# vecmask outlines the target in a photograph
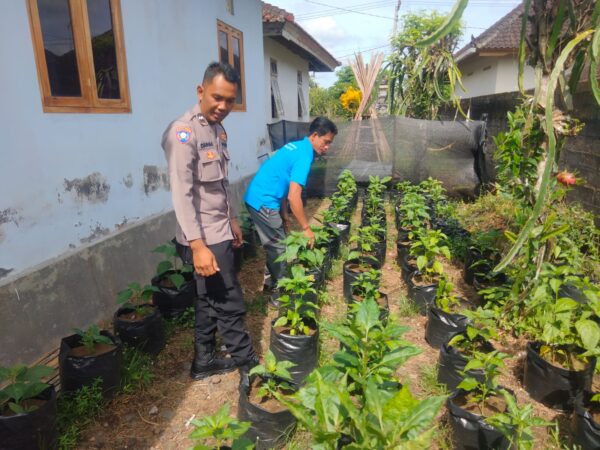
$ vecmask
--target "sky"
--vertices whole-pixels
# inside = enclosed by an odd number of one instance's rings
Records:
[[[344,65],[348,65],[348,60],[356,51],[361,53],[367,63],[372,52],[383,52],[387,55],[390,51],[389,40],[392,32],[394,12],[397,0],[265,0],[295,15],[296,22],[320,43],[326,49]],[[465,31],[459,47],[460,48],[470,41],[472,36],[476,37],[519,4],[520,0],[470,0],[463,16]],[[401,0],[400,15],[407,12],[430,11],[434,9],[442,13],[449,13],[455,0]],[[336,79],[335,73],[315,73],[315,79],[320,86],[329,87]]]

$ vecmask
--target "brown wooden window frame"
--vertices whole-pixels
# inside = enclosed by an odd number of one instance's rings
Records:
[[[233,111],[244,112],[246,111],[246,99],[245,76],[244,61],[245,63],[244,51],[243,33],[235,28],[217,19],[217,35],[218,57],[220,62],[224,62],[221,59],[219,43],[219,33],[224,32],[227,36],[227,40],[228,62],[233,68],[234,64],[234,55],[233,51],[232,38],[237,38],[240,45],[240,78],[242,95],[241,96],[241,103],[236,103],[233,108]]]
[[[120,99],[104,99],[98,97],[94,65],[90,27],[86,0],[69,0],[69,7],[71,18],[74,45],[81,91],[81,97],[52,96],[45,54],[45,50],[37,0],[27,0],[32,38],[43,108],[43,112],[72,113],[118,113],[131,112],[131,107],[128,84],[126,61],[121,14],[120,0],[109,0],[111,10],[119,86]]]

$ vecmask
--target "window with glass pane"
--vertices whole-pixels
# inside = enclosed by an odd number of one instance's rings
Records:
[[[46,63],[52,96],[81,97],[81,92],[77,61],[75,51],[75,44],[72,29],[71,13],[68,0],[39,0],[38,4]]]
[[[117,61],[111,9],[109,0],[88,0],[87,2],[93,58],[97,92],[98,98],[115,99],[120,98],[120,93],[117,66]]]
[[[45,112],[129,112],[130,108],[120,6],[120,0],[27,0],[36,61],[41,89],[43,107]]]
[[[219,31],[219,57],[221,62],[228,62],[229,60],[229,54],[228,37],[226,32],[224,31]]]
[[[240,77],[240,85],[238,89],[234,111],[245,111],[245,92],[244,69],[243,42],[243,34],[238,30],[218,20],[217,22],[219,53],[219,61],[228,63],[237,71]]]

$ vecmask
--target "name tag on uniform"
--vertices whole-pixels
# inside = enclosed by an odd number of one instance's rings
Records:
[[[212,141],[207,141],[209,142],[201,142],[200,147],[202,149],[209,148],[214,146]]]

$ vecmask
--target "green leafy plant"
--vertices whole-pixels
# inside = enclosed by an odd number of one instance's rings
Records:
[[[102,335],[100,329],[96,324],[92,324],[85,330],[74,328],[73,330],[76,334],[80,336],[80,343],[85,347],[88,352],[93,352],[97,344],[115,345],[114,343],[109,337]]]
[[[426,178],[428,179],[422,181],[419,185],[423,194],[427,196],[436,204],[442,201],[446,201],[445,189],[442,182],[438,180],[431,177]]]
[[[184,273],[193,273],[193,266],[189,264],[182,264],[176,250],[175,244],[172,241],[154,248],[151,252],[163,254],[166,258],[158,263],[156,271],[156,275],[167,280],[179,290],[185,282]]]
[[[0,386],[4,386],[0,390],[0,415],[4,415],[3,411],[7,408],[15,414],[24,414],[38,409],[38,406],[34,404],[27,404],[27,401],[38,396],[47,389],[50,385],[42,381],[43,378],[50,376],[53,372],[52,368],[45,366],[35,366],[30,368],[21,364],[10,367],[0,367]]]
[[[356,229],[356,232],[350,236],[349,242],[357,245],[357,250],[349,252],[348,259],[349,260],[355,259],[361,257],[375,257],[374,253],[376,244],[381,243],[381,226],[374,224],[371,225],[363,226]]]
[[[500,393],[503,397],[507,406],[507,410],[496,414],[485,419],[486,422],[500,431],[510,443],[510,448],[517,450],[532,450],[536,444],[536,440],[533,430],[536,427],[547,427],[553,424],[534,415],[533,404],[527,404],[523,406],[519,406],[514,396],[504,389],[500,389]]]
[[[409,328],[399,326],[392,320],[388,320],[385,324],[381,321],[379,307],[373,299],[368,299],[357,304],[353,314],[349,316],[345,322],[340,324],[326,324],[322,325],[328,333],[342,343],[342,349],[334,355],[333,364],[340,372],[348,375],[351,392],[363,392],[367,385],[367,381],[371,379],[379,385],[396,385],[395,374],[395,369],[409,358],[420,353],[419,349],[401,337]]]
[[[313,286],[315,278],[311,275],[306,275],[304,268],[299,265],[295,265],[290,268],[292,276],[288,278],[283,278],[279,281],[278,286],[283,293],[279,298],[280,306],[279,316],[273,325],[275,327],[288,327],[290,335],[309,335],[311,330],[308,321],[316,322],[316,312],[319,306],[307,299],[307,294],[317,294]]]
[[[313,373],[303,388],[292,396],[283,401],[298,420],[311,434],[312,442],[309,448],[322,450],[353,449],[400,449],[404,448],[419,449],[428,449],[435,429],[432,425],[445,399],[445,396],[434,396],[421,400],[415,399],[405,385],[397,390],[391,390],[381,386],[373,379],[367,381],[364,395],[351,397],[346,374],[338,378],[325,367]]]
[[[278,361],[269,349],[264,359],[264,364],[260,364],[251,369],[249,373],[250,376],[256,375],[260,377],[262,381],[257,391],[256,396],[263,398],[269,398],[280,399],[283,392],[289,391],[293,390],[291,385],[292,377],[288,370],[296,365],[290,361]]]
[[[325,256],[325,252],[323,248],[309,247],[309,238],[305,236],[302,232],[291,231],[283,241],[286,247],[285,252],[275,261],[284,261],[288,263],[297,263],[302,265],[308,270],[322,267]]]
[[[139,283],[129,283],[126,289],[120,291],[117,295],[117,304],[123,306],[121,307],[135,310],[139,315],[143,316],[147,314],[152,310],[148,303],[152,298],[153,292],[160,292],[157,287],[150,285],[146,285],[142,287]]]
[[[456,308],[460,306],[460,302],[458,298],[453,294],[454,289],[454,285],[449,281],[448,277],[443,273],[440,278],[434,301],[436,307],[442,310],[447,313],[450,313],[456,310]]]
[[[403,196],[400,204],[398,205],[397,210],[399,217],[399,224],[402,229],[409,230],[417,230],[428,227],[430,218],[429,210],[424,196],[415,192],[408,192]]]
[[[489,352],[472,351],[471,359],[467,362],[462,373],[465,378],[456,388],[469,392],[471,401],[476,403],[478,407],[480,416],[484,414],[486,403],[491,396],[496,396],[500,394],[499,386],[497,380],[500,373],[500,369],[505,367],[504,360],[509,356],[501,352],[496,350]],[[481,382],[472,376],[469,371],[477,370],[483,372],[483,379]]]
[[[379,288],[381,277],[381,270],[375,269],[371,269],[367,271],[359,273],[352,284],[352,294],[363,299],[375,299],[379,297]]]
[[[430,282],[440,278],[444,271],[441,259],[444,256],[447,260],[451,259],[450,251],[446,243],[448,238],[442,231],[438,230],[429,229],[423,230],[417,234],[416,238],[411,245],[409,252],[412,256],[416,257],[416,261],[417,267],[422,276],[425,281]]]
[[[349,169],[343,170],[338,178],[337,186],[337,192],[344,196],[348,198],[354,196],[357,191],[357,187],[355,178],[353,174]]]
[[[251,424],[250,422],[243,422],[229,416],[231,406],[227,403],[220,407],[215,414],[194,420],[190,423],[195,427],[188,437],[199,444],[194,445],[193,450],[219,450],[224,446],[231,442],[231,449],[242,450],[250,450],[255,448],[254,444],[248,439],[242,437],[249,428]]]

